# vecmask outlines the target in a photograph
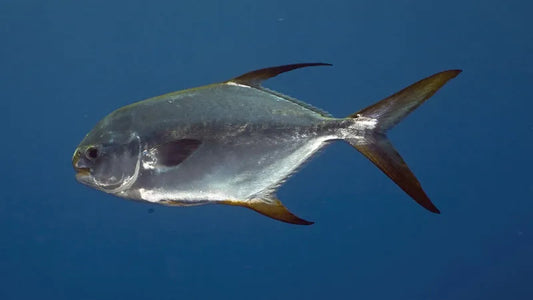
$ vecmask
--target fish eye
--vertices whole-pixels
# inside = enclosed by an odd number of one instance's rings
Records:
[[[93,146],[89,147],[88,147],[85,152],[85,156],[90,160],[94,160],[98,158],[99,152],[97,148]]]

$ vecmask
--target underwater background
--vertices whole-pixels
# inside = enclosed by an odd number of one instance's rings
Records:
[[[0,0],[0,84],[2,120],[0,227],[0,299],[422,299],[533,299],[533,117],[533,25],[531,1],[312,1],[71,1]],[[311,226],[296,226],[278,222],[243,208],[219,206],[177,208],[127,201],[77,184],[70,161],[75,147],[96,122],[118,107],[159,94],[225,80],[254,69],[298,62],[329,62],[335,66],[297,70],[269,80],[264,85],[328,111],[335,116],[347,116],[431,74],[448,69],[463,68],[464,72],[444,86],[439,92],[388,134],[442,214],[437,216],[421,208],[364,157],[343,141],[330,145],[280,188],[278,196],[296,215],[317,223]]]

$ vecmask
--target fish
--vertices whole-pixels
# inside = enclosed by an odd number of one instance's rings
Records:
[[[210,204],[220,204],[244,207],[279,221],[300,225],[309,225],[315,223],[301,218],[289,211],[276,195],[278,188],[316,153],[334,141],[345,141],[367,158],[422,207],[434,213],[441,213],[431,201],[412,172],[387,137],[387,132],[428,99],[447,82],[458,75],[462,70],[448,70],[431,75],[368,107],[342,118],[337,118],[324,111],[304,102],[264,87],[263,82],[282,73],[301,68],[315,66],[332,66],[326,63],[299,63],[255,70],[222,82],[165,94],[119,108],[105,117],[88,133],[75,150],[72,159],[77,181],[92,188],[123,198],[172,206],[192,206]]]

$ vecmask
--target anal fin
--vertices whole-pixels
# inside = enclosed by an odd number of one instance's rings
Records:
[[[256,198],[258,199],[245,200],[247,201],[239,200],[231,200],[221,201],[222,204],[245,207],[253,210],[268,217],[284,222],[292,224],[303,225],[310,225],[315,223],[300,218],[292,213],[282,204],[280,200],[273,198],[266,199]]]

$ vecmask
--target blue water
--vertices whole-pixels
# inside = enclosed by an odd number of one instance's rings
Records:
[[[480,299],[533,299],[533,186],[531,182],[533,162],[533,92],[533,33],[532,4],[527,1],[237,1],[100,1],[53,1],[1,0],[0,5],[0,84],[2,120],[2,174],[0,200],[0,299]],[[281,188],[278,197],[297,215],[316,222],[313,226],[294,226],[278,222],[242,208],[218,206],[171,208],[127,201],[82,186],[74,180],[70,159],[77,144],[99,119],[119,106],[167,92],[223,80],[257,68],[289,63],[318,61],[333,63],[334,67],[311,68],[287,73],[266,83],[268,87],[296,97],[339,116],[346,116],[424,77],[446,69],[460,68],[465,70],[390,133],[390,137],[442,214],[434,215],[421,208],[361,155],[344,142],[331,145]]]

